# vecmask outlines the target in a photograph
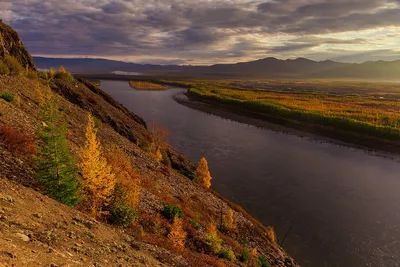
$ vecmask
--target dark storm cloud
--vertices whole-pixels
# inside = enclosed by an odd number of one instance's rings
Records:
[[[121,57],[125,55],[136,57],[159,57],[161,62],[203,62],[208,60],[243,59],[268,56],[269,53],[299,52],[299,56],[306,54],[308,50],[323,45],[360,44],[368,40],[353,39],[349,40],[315,37],[322,34],[371,29],[390,26],[400,26],[400,15],[399,0],[289,0],[263,1],[217,0],[213,1],[201,0],[136,0],[132,1],[116,0],[66,0],[62,1],[20,0],[0,2],[0,17],[17,29],[28,48],[33,54]],[[266,45],[265,40],[286,34],[294,37],[277,44]]]

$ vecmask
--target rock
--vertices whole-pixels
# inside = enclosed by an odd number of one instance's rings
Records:
[[[6,55],[10,55],[17,59],[21,63],[23,67],[36,70],[36,68],[32,58],[21,41],[17,32],[7,25],[0,21],[0,59]]]
[[[27,235],[19,233],[17,233],[16,236],[17,236],[22,240],[25,242],[29,242],[30,240],[30,239]]]

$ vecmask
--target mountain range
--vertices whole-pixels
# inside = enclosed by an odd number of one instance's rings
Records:
[[[323,61],[315,61],[304,58],[291,59],[283,60],[271,57],[247,62],[241,62],[233,64],[217,64],[209,66],[173,65],[160,65],[131,63],[127,62],[103,59],[85,58],[56,58],[34,57],[34,61],[39,69],[47,69],[51,67],[56,68],[62,65],[70,71],[74,73],[85,74],[109,74],[117,71],[137,74],[150,75],[170,75],[177,76],[235,78],[280,79],[312,78],[325,79],[355,79],[400,80],[400,60],[394,61],[369,61],[362,63],[342,63],[329,60]]]

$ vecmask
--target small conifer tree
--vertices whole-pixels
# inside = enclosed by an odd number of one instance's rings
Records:
[[[212,178],[209,171],[208,166],[208,164],[205,158],[203,157],[199,162],[197,167],[196,174],[200,183],[201,184],[206,188],[210,188],[211,184],[211,180]]]
[[[58,106],[54,101],[49,101],[47,104],[43,105],[41,110],[42,122],[39,127],[39,134],[41,142],[39,149],[39,154],[37,158],[38,163],[36,176],[39,182],[45,186],[45,193],[58,201],[71,206],[77,204],[81,198],[78,197],[79,187],[78,170],[76,167],[76,162],[68,147],[66,137],[67,129],[63,115]]]
[[[171,240],[173,245],[178,248],[183,248],[185,243],[185,240],[187,235],[185,231],[183,229],[182,224],[183,220],[179,218],[175,218],[175,219],[173,222],[170,233],[168,235],[168,239]]]
[[[155,153],[154,157],[157,161],[161,161],[163,157],[163,156],[159,148],[155,151],[157,152]]]
[[[101,145],[97,139],[94,120],[90,112],[88,115],[88,123],[85,134],[86,138],[86,141],[85,145],[81,151],[81,160],[79,164],[81,171],[84,192],[87,199],[90,215],[97,218],[101,213],[102,206],[110,201],[110,198],[114,190],[116,179],[110,165],[108,164],[106,159],[103,155]]]

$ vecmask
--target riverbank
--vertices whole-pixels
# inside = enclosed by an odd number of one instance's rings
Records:
[[[322,127],[321,125],[309,124],[304,124],[291,120],[277,117],[269,116],[265,114],[244,109],[240,109],[231,105],[218,103],[209,99],[205,99],[189,93],[184,94],[178,94],[174,96],[174,100],[183,105],[201,111],[227,119],[263,128],[269,129],[286,134],[294,134],[300,137],[319,141],[332,143],[341,146],[351,147],[364,150],[379,156],[395,159],[398,159],[400,146],[389,144],[375,138],[369,138],[361,139],[354,135],[348,133],[335,131],[331,128]]]

